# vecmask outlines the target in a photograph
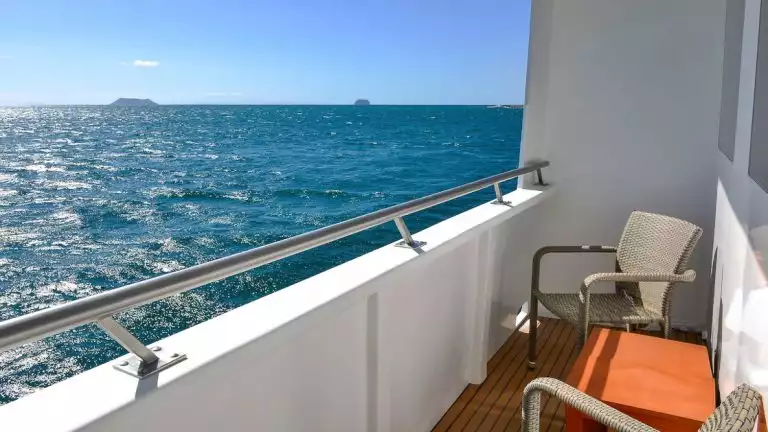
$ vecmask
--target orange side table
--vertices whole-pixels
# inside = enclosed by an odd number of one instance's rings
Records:
[[[662,431],[696,431],[715,408],[715,385],[711,374],[707,350],[704,346],[600,328],[595,328],[568,376],[567,383],[650,426]],[[574,409],[566,407],[566,428],[568,432],[606,430],[603,426]]]

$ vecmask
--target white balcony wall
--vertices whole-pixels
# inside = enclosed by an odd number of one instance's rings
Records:
[[[723,137],[734,140],[734,158],[732,162],[722,153],[717,152],[717,213],[713,257],[713,268],[715,284],[712,320],[713,349],[718,350],[715,356],[719,369],[719,387],[722,396],[742,382],[747,382],[759,388],[764,395],[768,392],[768,286],[768,194],[749,176],[748,169],[752,146],[766,146],[766,123],[768,96],[768,69],[764,65],[757,74],[758,51],[761,56],[768,56],[768,29],[764,28],[759,36],[761,15],[764,27],[768,19],[767,2],[761,11],[761,0],[730,0],[728,23],[731,34],[742,36],[740,40],[730,39],[726,47],[729,53],[741,51],[741,55],[735,58],[737,75],[728,77],[734,81],[724,83],[724,89],[734,89],[737,104],[724,106],[723,118],[735,117],[735,127],[726,130],[733,135]]]
[[[553,168],[551,178],[559,193],[540,208],[535,230],[526,234],[535,245],[560,244],[616,244],[630,212],[635,209],[666,214],[691,221],[705,229],[690,265],[699,273],[696,283],[680,287],[673,297],[673,326],[703,329],[707,321],[711,249],[714,227],[716,164],[726,2],[722,0],[534,0],[533,5],[523,149],[523,160],[538,158],[550,160]],[[613,270],[613,257],[554,256],[545,258],[542,290],[576,291],[586,274]],[[530,265],[510,269],[504,279],[510,283],[528,283]],[[518,296],[512,289],[506,295]]]
[[[505,333],[496,317],[490,318],[491,308],[499,315],[520,305],[501,305],[502,292],[517,286],[502,287],[503,271],[517,246],[527,248],[519,258],[527,262],[529,246],[506,243],[515,231],[527,231],[532,227],[520,224],[518,218],[534,211],[554,192],[521,189],[505,195],[511,206],[485,204],[413,235],[427,243],[421,254],[409,249],[387,246],[158,342],[163,353],[184,352],[190,359],[141,382],[105,364],[0,408],[2,430],[89,431],[183,430],[188,431],[234,430],[285,431],[426,431],[432,428],[469,382],[483,381],[486,362]]]

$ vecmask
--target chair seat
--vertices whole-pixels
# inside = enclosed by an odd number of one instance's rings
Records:
[[[635,324],[643,324],[663,321],[662,315],[646,309],[641,305],[637,304],[627,295],[614,293],[602,294],[595,293],[590,296],[590,323]],[[582,303],[579,294],[547,293],[537,292],[536,296],[542,305],[554,314],[566,320],[576,324],[580,323],[580,310]]]

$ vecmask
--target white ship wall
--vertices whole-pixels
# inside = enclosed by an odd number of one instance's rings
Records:
[[[764,395],[768,393],[768,276],[768,194],[748,174],[751,146],[768,146],[766,130],[768,123],[768,69],[756,75],[761,14],[764,25],[768,20],[768,9],[761,9],[759,0],[741,0],[745,12],[737,19],[729,19],[729,26],[743,26],[741,57],[736,59],[740,75],[731,79],[739,79],[736,105],[724,107],[724,117],[735,112],[735,127],[730,131],[735,144],[733,162],[721,153],[717,152],[717,217],[713,255],[713,267],[715,286],[712,320],[713,349],[716,349],[719,369],[719,387],[722,394],[726,394],[743,381],[759,388]],[[768,28],[764,28],[759,53],[768,60]],[[727,49],[738,49],[737,40]],[[755,106],[756,98],[761,98],[762,106]],[[767,170],[768,161],[758,161]],[[756,93],[756,82],[763,83]],[[753,125],[757,125],[757,134],[753,134]],[[732,5],[738,5],[739,1],[732,1]],[[726,83],[723,88],[733,87]]]

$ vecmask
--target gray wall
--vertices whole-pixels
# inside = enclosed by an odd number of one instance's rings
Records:
[[[752,117],[752,129],[749,165],[749,175],[761,186],[764,191],[768,191],[768,29],[768,12],[762,8],[760,15],[760,30],[758,38],[758,48],[754,97],[754,105]]]
[[[721,151],[731,162],[734,158],[736,118],[741,66],[741,50],[743,34],[744,6],[744,0],[728,0],[727,5],[727,12],[725,36],[725,47],[723,73],[723,85],[721,103],[720,130],[718,144]]]

